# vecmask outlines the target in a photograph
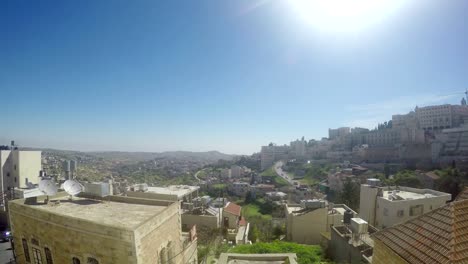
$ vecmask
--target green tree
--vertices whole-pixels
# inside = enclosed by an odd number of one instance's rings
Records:
[[[339,195],[338,200],[338,201],[347,205],[354,210],[357,210],[359,206],[360,192],[359,186],[355,183],[349,179],[348,179],[343,183],[343,188]]]
[[[252,225],[249,232],[248,237],[248,238],[252,243],[256,243],[258,239],[259,235],[259,232],[255,225]]]

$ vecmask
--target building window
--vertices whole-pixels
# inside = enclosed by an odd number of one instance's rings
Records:
[[[14,180],[15,184],[17,181],[17,177],[15,177]]]
[[[17,169],[17,165],[15,163],[14,168],[15,172]]]
[[[46,264],[53,264],[52,256],[51,252],[49,248],[45,247],[44,249],[46,261]]]
[[[399,217],[403,217],[404,215],[404,210],[398,210],[397,213],[398,218]]]
[[[99,261],[97,259],[90,257],[88,257],[87,260],[87,264],[99,264]]]
[[[32,248],[34,263],[36,264],[40,264],[44,263],[42,261],[42,257],[40,249],[34,247]]]
[[[411,206],[410,209],[410,216],[415,216],[422,215],[423,213],[423,205],[414,205],[416,206]]]
[[[73,257],[72,260],[72,264],[80,264],[81,262],[79,258],[75,257]]]
[[[28,262],[32,261],[30,259],[29,249],[28,244],[26,239],[22,239],[22,244],[23,248],[26,261]]]
[[[5,175],[8,177],[10,177],[10,173],[9,172]]]

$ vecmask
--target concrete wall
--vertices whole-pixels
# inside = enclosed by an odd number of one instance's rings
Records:
[[[30,182],[34,184],[38,184],[40,180],[39,175],[41,168],[41,151],[13,151],[14,157],[18,164],[17,168],[18,170],[18,178],[16,187],[25,188],[27,187],[26,182]]]
[[[338,232],[335,228],[331,228],[331,239],[329,243],[329,251],[331,255],[334,262],[339,263],[343,263],[360,264],[362,263],[361,258],[362,256],[359,248],[353,246],[349,244],[349,237],[346,237]]]
[[[287,239],[290,241],[303,244],[319,244],[321,240],[321,232],[326,232],[327,220],[327,216],[328,208],[319,208],[310,212],[300,215],[288,214],[286,219]]]
[[[380,241],[376,239],[374,242],[372,261],[373,264],[407,264],[409,263],[395,253],[389,248]]]
[[[369,185],[363,184],[360,188],[360,200],[359,213],[359,217],[366,221],[370,224],[375,226],[375,212],[376,208],[377,196],[379,189],[374,187],[370,187]]]
[[[207,215],[199,215],[187,214],[187,213],[181,215],[182,226],[185,228],[189,229],[194,225],[198,227],[202,227],[203,226],[211,229],[215,229],[220,227],[219,221],[219,217],[215,216]]]
[[[177,195],[165,194],[160,194],[152,192],[139,192],[127,191],[127,193],[126,193],[128,197],[133,197],[149,199],[162,200],[175,201],[179,200],[178,199]]]

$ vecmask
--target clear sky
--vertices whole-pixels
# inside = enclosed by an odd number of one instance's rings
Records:
[[[0,93],[2,111],[0,115],[0,145],[14,139],[23,146],[84,150],[114,150],[147,151],[184,150],[196,151],[217,150],[228,153],[251,154],[270,142],[282,144],[303,136],[317,139],[327,136],[329,127],[350,126],[376,127],[376,123],[391,119],[392,114],[407,112],[417,106],[446,103],[458,104],[468,83],[468,1],[459,0],[405,1],[391,12],[379,10],[336,23],[337,15],[317,21],[309,20],[314,11],[291,3],[296,0],[247,0],[93,1],[42,1],[4,0],[0,2]],[[357,20],[369,24],[350,31],[345,25],[353,25]]]

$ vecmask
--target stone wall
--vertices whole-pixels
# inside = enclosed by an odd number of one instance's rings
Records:
[[[41,252],[43,263],[45,263],[45,255],[44,248],[46,247],[50,249],[54,263],[71,263],[73,257],[79,258],[82,263],[86,263],[88,257],[92,257],[96,259],[101,263],[137,263],[133,232],[128,230],[111,227],[79,219],[61,216],[50,212],[42,211],[19,205],[14,203],[10,203],[10,213],[12,232],[15,242],[15,249],[17,256],[17,263],[26,263],[22,239],[26,239],[28,243],[31,260],[33,259],[32,251],[34,247]],[[39,245],[33,245],[32,238],[37,241]]]

